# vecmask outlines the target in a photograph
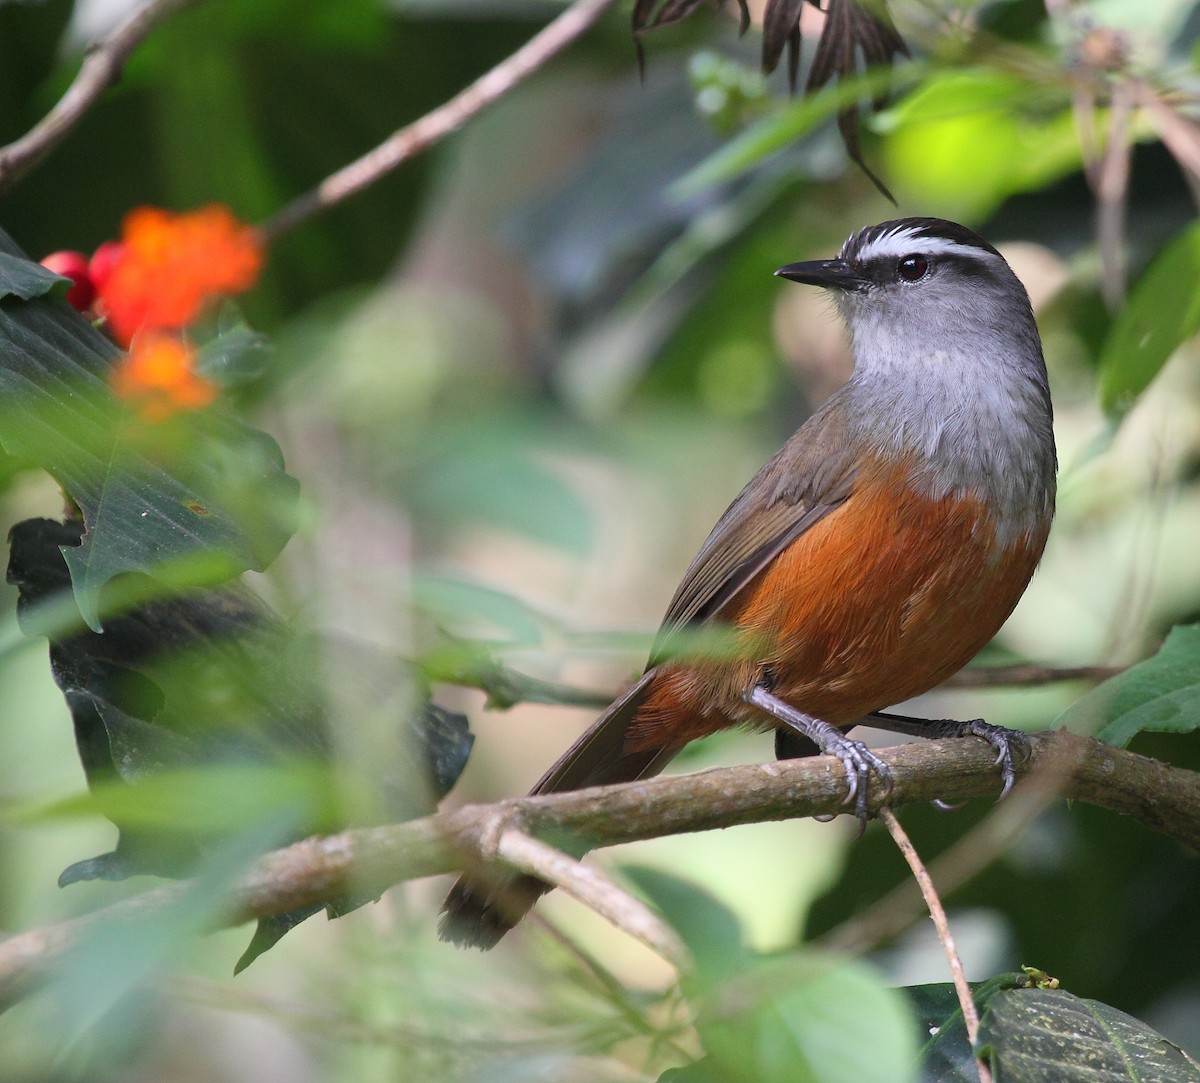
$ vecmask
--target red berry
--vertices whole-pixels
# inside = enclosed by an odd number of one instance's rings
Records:
[[[103,290],[105,284],[116,265],[124,254],[125,246],[123,242],[110,240],[99,245],[93,254],[88,265],[89,272],[97,290]]]
[[[59,275],[70,279],[73,284],[68,291],[66,299],[76,310],[83,312],[89,308],[96,296],[96,288],[87,257],[78,251],[65,250],[52,253],[41,260],[42,265]]]

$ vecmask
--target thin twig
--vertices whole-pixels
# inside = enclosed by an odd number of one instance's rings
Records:
[[[1132,149],[1128,130],[1132,104],[1130,88],[1125,81],[1117,81],[1112,88],[1106,145],[1097,170],[1095,184],[1097,241],[1101,264],[1100,292],[1108,309],[1115,311],[1122,303],[1125,293],[1124,225]]]
[[[891,809],[884,806],[879,813],[879,818],[883,822],[910,868],[923,896],[946,956],[961,1009],[970,1047],[974,1050],[978,1042],[979,1016],[945,912],[928,871],[908,836]],[[982,1058],[977,1058],[977,1067],[981,1083],[992,1083],[990,1070]]]
[[[31,171],[62,142],[96,103],[104,91],[117,82],[131,54],[156,26],[199,0],[149,0],[106,37],[88,48],[78,73],[68,89],[42,120],[20,138],[0,149],[0,193],[6,192]]]
[[[324,179],[316,188],[294,200],[260,226],[260,233],[268,244],[310,218],[349,198],[459,128],[470,118],[514,88],[592,26],[617,0],[577,0],[519,49],[444,104],[398,131],[365,155]]]
[[[1004,666],[983,666],[965,669],[950,677],[941,687],[950,688],[1027,687],[1059,682],[1074,681],[1097,682],[1108,679],[1122,672],[1124,667],[1102,666],[1059,667],[1031,664],[1015,664]]]
[[[1159,137],[1180,166],[1195,180],[1200,180],[1200,125],[1182,114],[1160,96],[1149,84],[1139,80],[1131,80],[1130,85],[1135,103],[1143,108],[1158,131]]]
[[[512,867],[555,884],[621,930],[642,943],[680,970],[688,970],[691,966],[689,953],[677,936],[650,908],[625,891],[595,867],[586,865],[561,851],[521,831],[508,828],[500,837],[496,845],[496,856]]]
[[[1004,802],[930,863],[931,875],[946,896],[961,887],[1006,852],[1060,792],[1062,779],[1043,770],[1025,779]],[[864,910],[855,914],[818,939],[819,946],[837,952],[862,954],[892,940],[916,922],[924,911],[919,889],[911,879],[906,878]]]

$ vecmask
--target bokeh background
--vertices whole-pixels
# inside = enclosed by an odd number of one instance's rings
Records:
[[[1097,245],[1097,208],[1079,136],[1080,85],[1094,87],[1101,136],[1112,118],[1104,102],[1118,75],[1082,66],[1095,28],[1118,32],[1121,70],[1194,94],[1200,8],[1182,0],[1114,0],[1045,11],[1040,3],[895,0],[892,13],[921,64],[898,75],[896,97],[864,130],[864,153],[896,195],[894,208],[847,159],[834,125],[806,123],[782,73],[760,75],[758,28],[739,39],[735,12],[701,6],[687,22],[649,34],[641,79],[622,4],[544,70],[428,154],[277,243],[243,313],[275,342],[269,366],[239,394],[239,409],[278,439],[304,493],[304,527],[257,587],[289,618],[420,661],[444,651],[448,636],[482,641],[505,666],[548,680],[613,691],[634,674],[680,574],[716,517],[753,471],[850,371],[835,313],[821,297],[771,277],[780,264],[833,254],[852,230],[900,214],[961,219],[997,244],[1030,290],[1046,344],[1061,461],[1059,514],[1040,573],[982,664],[1123,665],[1150,654],[1171,626],[1200,616],[1200,379],[1194,343],[1186,340],[1145,393],[1115,409],[1101,397],[1099,364],[1130,285],[1166,246],[1194,229],[1195,189],[1145,112],[1134,111],[1117,275]],[[229,974],[248,932],[145,931],[163,947],[161,965],[119,998],[103,991],[125,963],[119,944],[58,989],[0,1015],[0,1076],[13,1081],[648,1080],[699,1051],[669,969],[569,901],[550,896],[532,923],[488,955],[458,953],[433,935],[442,881],[406,885],[338,922],[311,919],[234,981]],[[0,203],[0,224],[32,256],[100,244],[139,203],[183,209],[218,200],[255,223],[515,50],[562,6],[542,0],[211,1],[172,18],[137,51],[122,79],[59,150]],[[946,897],[971,979],[1031,964],[1057,975],[1067,988],[1137,1015],[1200,1056],[1200,938],[1195,936],[1196,858],[1176,845],[1091,807],[1051,805],[1006,838],[974,831],[993,811],[983,802],[951,817],[909,808],[903,818],[927,857],[970,835],[988,867]],[[823,936],[864,956],[888,984],[946,981],[940,950],[924,921],[881,943],[835,930],[907,877],[886,834],[803,820],[644,843],[595,856],[618,877],[631,864],[680,876],[729,907],[754,950],[780,953]],[[69,917],[149,883],[54,885],[61,867],[113,846],[113,829],[97,816],[50,815],[45,809],[85,788],[67,716],[40,642],[8,643],[0,660],[0,930],[17,931]],[[0,3],[0,142],[20,136],[65,90],[84,44],[127,10],[121,3]],[[591,718],[589,711],[530,705],[488,712],[481,693],[445,684],[437,701],[469,715],[477,745],[449,803],[521,794]],[[1052,725],[1087,686],[1068,682],[1034,688],[935,692],[910,707],[929,716],[976,717],[1033,730]],[[34,471],[5,476],[2,524],[59,511],[56,486]],[[730,734],[688,748],[674,771],[770,757],[769,738]],[[1137,749],[1200,767],[1195,739],[1143,737]],[[745,132],[775,122],[783,147],[714,158]]]

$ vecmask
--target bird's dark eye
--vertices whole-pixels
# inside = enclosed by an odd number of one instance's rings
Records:
[[[900,258],[897,267],[897,272],[900,279],[907,282],[916,282],[925,277],[929,269],[929,261],[925,256],[915,254]]]

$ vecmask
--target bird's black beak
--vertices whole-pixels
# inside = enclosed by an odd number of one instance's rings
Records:
[[[776,276],[783,277],[796,282],[845,291],[857,291],[866,288],[868,281],[856,272],[851,264],[841,259],[832,259],[794,263],[780,268],[774,272]]]

